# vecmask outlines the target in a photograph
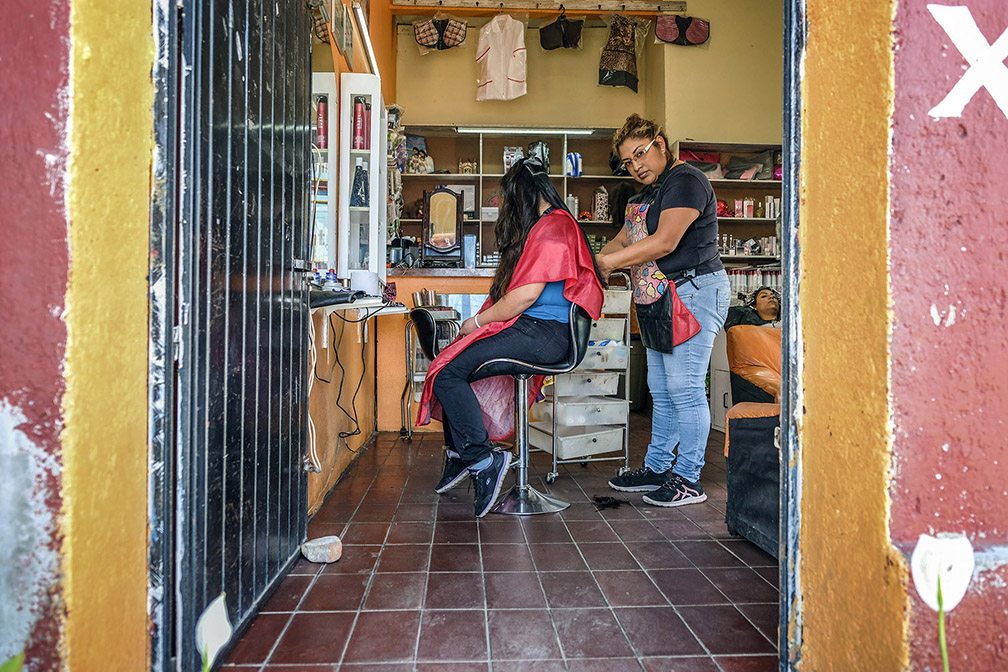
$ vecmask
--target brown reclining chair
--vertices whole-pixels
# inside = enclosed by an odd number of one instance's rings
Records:
[[[780,425],[781,345],[781,329],[749,325],[738,325],[727,329],[727,354],[730,371],[733,405],[726,415],[725,455],[727,459],[727,484],[726,523],[731,534],[744,537],[774,557],[778,557],[779,527],[780,458],[775,443],[775,435]]]

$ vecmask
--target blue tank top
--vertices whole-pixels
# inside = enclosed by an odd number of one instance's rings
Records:
[[[557,321],[565,324],[569,322],[571,302],[563,296],[564,280],[547,283],[535,303],[524,312],[525,315],[536,318]]]

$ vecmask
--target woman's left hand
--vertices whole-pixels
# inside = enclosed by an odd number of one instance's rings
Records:
[[[465,320],[461,325],[458,332],[458,336],[461,337],[465,336],[474,331],[478,328],[478,327],[474,319],[472,317]]]

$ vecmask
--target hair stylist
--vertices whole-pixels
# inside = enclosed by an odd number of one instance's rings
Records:
[[[730,287],[717,248],[718,229],[716,200],[709,180],[697,169],[671,156],[667,137],[656,123],[633,114],[615,134],[612,146],[631,175],[645,188],[630,201],[626,221],[619,233],[598,255],[597,262],[604,279],[615,269],[630,267],[636,312],[647,359],[649,389],[653,399],[651,439],[641,468],[609,480],[610,487],[624,492],[649,492],[643,498],[648,504],[669,507],[705,501],[706,497],[700,479],[710,427],[710,416],[704,384],[715,337],[724,324],[730,300]]]

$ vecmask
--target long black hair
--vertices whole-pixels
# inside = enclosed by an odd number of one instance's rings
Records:
[[[550,180],[545,164],[535,155],[515,162],[501,180],[499,217],[495,226],[495,233],[500,258],[490,291],[490,298],[496,303],[504,295],[511,281],[515,267],[523,251],[528,234],[539,219],[540,196],[553,208],[569,211]],[[582,235],[589,250],[596,276],[603,282],[586,236],[582,230]],[[577,216],[571,213],[575,220]]]

